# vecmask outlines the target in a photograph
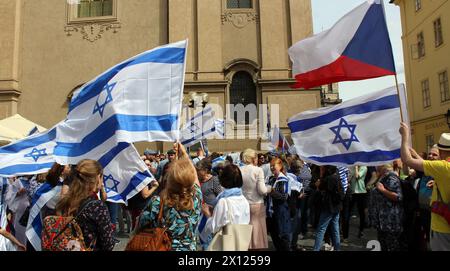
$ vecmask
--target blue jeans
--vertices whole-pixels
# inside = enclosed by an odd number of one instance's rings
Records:
[[[118,208],[120,207],[118,203],[106,202],[106,204],[108,208],[110,215],[111,220],[111,224],[116,225],[116,224],[118,221]]]
[[[318,226],[316,232],[316,237],[314,247],[314,251],[320,251],[325,233],[329,224],[331,223],[331,236],[333,245],[335,250],[340,250],[340,246],[339,223],[339,212],[333,214],[327,211],[322,210],[320,217]]]

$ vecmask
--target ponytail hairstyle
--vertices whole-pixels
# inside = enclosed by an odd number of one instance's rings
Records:
[[[163,200],[165,205],[172,207],[179,211],[193,210],[194,204],[193,200],[194,192],[194,184],[197,177],[197,173],[195,169],[190,160],[186,158],[183,158],[172,162],[167,170],[165,187],[161,193],[161,197]]]
[[[92,160],[86,159],[79,162],[76,166],[72,168],[70,175],[72,182],[70,186],[69,192],[62,197],[58,203],[56,207],[57,213],[62,214],[72,215],[76,213],[82,201],[91,196],[93,191],[98,185],[98,176],[102,175],[103,169],[99,162]]]

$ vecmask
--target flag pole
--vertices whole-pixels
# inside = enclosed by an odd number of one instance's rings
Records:
[[[401,119],[402,122],[404,122],[404,119],[402,109],[401,99],[400,95],[400,91],[398,81],[397,75],[395,72],[395,81],[396,85],[397,93],[398,98],[400,107],[399,107]]]

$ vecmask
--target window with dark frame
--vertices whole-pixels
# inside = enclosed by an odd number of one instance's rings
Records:
[[[424,108],[427,108],[431,106],[431,101],[429,85],[429,80],[427,79],[428,80],[423,80],[421,83],[422,87],[423,105]]]
[[[425,56],[425,50],[424,37],[423,32],[420,32],[417,36],[417,41],[418,53],[418,57],[421,58]]]
[[[252,0],[227,0],[227,9],[238,9],[240,8],[245,9],[249,9],[253,8],[252,5]]]
[[[80,2],[77,6],[77,14],[76,18],[101,17],[104,16],[112,16],[113,14],[113,0],[80,0]]]
[[[435,143],[434,140],[434,135],[427,135],[426,138],[426,144],[427,152],[429,152],[429,151]]]
[[[420,10],[421,8],[421,0],[415,0],[415,10],[416,12]]]
[[[433,22],[434,26],[435,42],[435,47],[438,47],[443,44],[443,37],[442,30],[441,19],[439,18]]]
[[[445,102],[450,100],[450,93],[448,79],[448,75],[447,71],[445,71],[440,73],[439,74],[439,82],[441,98],[441,102]]]
[[[240,71],[233,75],[232,83],[230,87],[230,104],[235,105],[241,104],[245,107],[250,104],[257,104],[256,86],[251,75],[247,72],[243,71]],[[250,119],[248,112],[246,112],[245,119],[245,123],[238,123],[238,119],[237,112],[235,112],[233,118],[237,124],[249,124],[255,121]]]

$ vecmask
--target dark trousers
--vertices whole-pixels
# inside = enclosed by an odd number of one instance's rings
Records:
[[[429,250],[430,239],[431,225],[431,212],[428,210],[424,209],[420,209],[419,214],[419,222],[418,222],[420,229],[421,244],[420,246],[422,251],[426,251]]]
[[[302,233],[302,235],[306,235],[308,229],[309,209],[309,196],[307,196],[305,195],[300,201],[300,218],[301,216],[300,225],[300,233]]]
[[[341,223],[342,227],[343,239],[348,239],[349,233],[349,228],[351,213],[350,204],[351,206],[351,200],[352,196],[350,192],[347,192],[344,198],[343,203],[343,209],[342,209],[340,217],[341,217]]]
[[[292,249],[296,249],[297,248],[298,236],[301,232],[301,224],[302,220],[301,213],[300,204],[299,204],[295,207],[297,207],[294,212],[292,217],[291,218],[291,224],[292,234],[291,247]]]
[[[271,236],[274,246],[277,251],[289,251],[292,237],[292,233],[290,217],[289,210],[287,203],[278,205],[274,204],[273,209],[273,213],[272,217],[267,219],[267,228]]]
[[[365,211],[367,204],[367,193],[363,193],[359,194],[352,194],[352,197],[350,207],[350,213],[356,203],[357,207],[359,216],[360,223],[359,228],[360,233],[361,231],[362,233],[365,227],[366,219]]]

